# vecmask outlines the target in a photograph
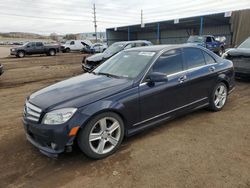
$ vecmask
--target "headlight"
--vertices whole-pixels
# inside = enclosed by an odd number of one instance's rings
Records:
[[[15,51],[15,49],[11,49],[11,51]]]
[[[56,110],[46,113],[45,115],[42,122],[44,124],[48,124],[53,125],[62,124],[66,122],[73,116],[77,109],[75,108],[65,108],[63,109]]]

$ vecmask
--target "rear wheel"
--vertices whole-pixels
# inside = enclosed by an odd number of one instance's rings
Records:
[[[55,56],[56,55],[56,51],[54,49],[50,49],[52,50],[49,50],[49,55],[51,56]]]
[[[20,51],[17,53],[17,57],[22,58],[26,55],[25,54],[24,51]]]
[[[227,100],[228,92],[227,86],[223,83],[222,82],[218,84],[217,83],[216,87],[215,87],[213,92],[210,97],[209,109],[213,111],[220,111],[224,106]]]
[[[218,52],[218,55],[221,57],[222,56],[224,52],[224,48],[222,47],[221,47]]]
[[[106,157],[114,153],[118,148],[122,141],[124,134],[124,124],[120,116],[112,112],[106,112],[96,116],[82,129],[78,135],[78,144],[83,153],[84,153],[89,157],[95,159],[101,159]]]

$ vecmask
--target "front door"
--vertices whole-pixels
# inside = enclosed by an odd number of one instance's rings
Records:
[[[169,81],[163,82],[159,82],[151,84],[146,82],[142,83],[139,87],[140,107],[141,116],[140,121],[135,125],[142,125],[145,123],[150,123],[150,121],[154,121],[158,119],[168,118],[169,115],[185,105],[186,105],[186,97],[188,96],[188,92],[186,86],[187,80],[188,80],[184,66],[183,62],[182,53],[180,49],[177,49],[168,51],[161,55],[158,59],[154,64],[149,72],[158,72],[165,73]]]

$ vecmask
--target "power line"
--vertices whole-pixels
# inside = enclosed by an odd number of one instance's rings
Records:
[[[0,15],[13,16],[17,17],[21,17],[33,19],[46,19],[59,21],[62,20],[68,21],[79,22],[85,21],[90,22],[94,21],[90,19],[73,19],[53,17],[44,17],[27,15],[23,15],[8,13],[0,12]],[[97,22],[102,23],[109,23],[124,24],[129,24],[129,22],[120,22],[112,21],[100,20]]]

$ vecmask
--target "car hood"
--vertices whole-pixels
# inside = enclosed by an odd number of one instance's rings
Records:
[[[230,48],[226,50],[226,54],[230,55],[231,56],[250,56],[250,49],[248,48]]]
[[[114,78],[112,77],[108,77],[104,75],[97,75],[86,73],[85,74],[60,82],[40,90],[32,94],[28,99],[31,103],[35,105],[44,110],[48,110],[69,107],[74,107],[79,108],[86,105],[107,97],[132,87],[132,80]]]
[[[17,47],[11,48],[11,51],[13,49],[17,50],[20,49],[24,49],[24,47],[22,46]]]
[[[115,54],[107,53],[103,52],[105,53],[98,53],[87,58],[86,60],[91,62],[95,62],[102,61],[109,58],[113,55]]]

